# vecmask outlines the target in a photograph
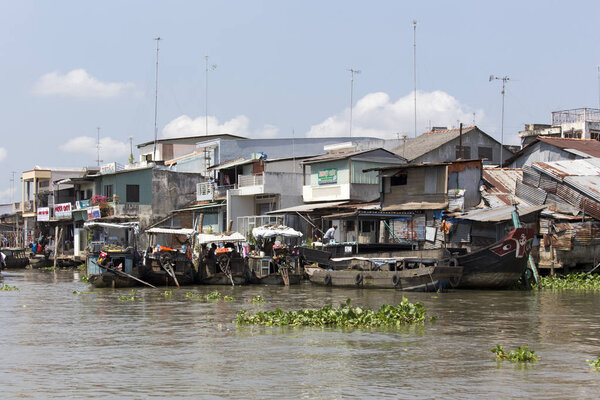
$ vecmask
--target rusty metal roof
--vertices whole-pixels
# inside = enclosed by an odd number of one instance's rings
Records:
[[[527,202],[515,196],[517,183],[523,176],[523,170],[519,168],[488,168],[484,167],[482,178],[485,184],[481,193],[486,203],[492,208],[505,206],[515,204],[513,203],[527,205]]]
[[[505,206],[486,209],[478,209],[469,211],[454,218],[461,219],[482,222],[500,222],[510,220],[512,217],[513,206]],[[546,206],[531,206],[519,206],[517,209],[519,216],[523,216],[543,210]]]
[[[551,176],[560,181],[561,181],[568,176],[600,176],[600,159],[581,159],[579,160],[566,160],[550,162],[534,162],[532,165],[534,169]]]
[[[572,150],[575,155],[581,153],[590,157],[600,157],[600,141],[593,139],[560,138],[539,136],[537,140],[557,147],[567,151]]]

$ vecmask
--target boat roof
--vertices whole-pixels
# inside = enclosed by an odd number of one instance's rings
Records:
[[[203,234],[198,235],[198,244],[204,244],[222,242],[242,242],[247,240],[241,233],[237,232],[232,232],[228,233]]]
[[[194,229],[186,228],[181,228],[177,229],[173,228],[163,228],[155,227],[149,229],[145,231],[146,233],[157,234],[162,234],[181,235],[185,235],[190,236],[196,232]]]
[[[266,226],[257,227],[252,230],[252,233],[255,238],[261,237],[268,238],[280,235],[284,237],[303,237],[302,233],[291,228],[286,226],[281,225],[277,226],[272,226],[264,225]]]
[[[100,227],[104,228],[123,229],[130,229],[139,230],[139,222],[113,223],[89,221],[84,223],[84,228],[88,228]]]

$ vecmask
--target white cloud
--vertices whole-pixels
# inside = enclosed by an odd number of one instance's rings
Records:
[[[5,148],[1,147],[0,148],[0,162],[1,162],[6,158],[7,154],[7,152]]]
[[[57,72],[52,72],[42,75],[35,84],[33,90],[34,94],[41,95],[58,95],[81,98],[108,98],[118,96],[133,88],[133,83],[103,82],[92,76],[83,69],[76,69],[64,74]]]
[[[248,137],[259,138],[272,138],[277,137],[279,130],[277,126],[266,124],[263,128],[252,130],[250,127],[250,119],[242,114],[220,124],[218,118],[211,116],[208,117],[208,134],[230,134]],[[168,123],[162,131],[163,137],[168,138],[191,136],[200,136],[206,134],[206,118],[203,116],[193,119],[186,115],[181,115]]]
[[[414,131],[414,92],[401,98],[393,103],[388,94],[381,92],[368,94],[358,101],[353,108],[352,136],[373,136],[383,138],[395,138],[397,133],[407,133],[410,137]],[[450,95],[442,91],[434,91],[432,92],[417,92],[417,134],[423,133],[428,125],[452,127],[457,125],[457,120],[462,122],[466,125],[470,125],[473,117],[471,109]],[[348,108],[338,114],[330,117],[318,124],[312,126],[307,134],[308,137],[340,136],[349,136],[350,110]],[[483,111],[478,109],[476,113],[479,121],[483,120]]]
[[[111,162],[117,159],[129,156],[130,152],[130,143],[118,141],[109,137],[100,138],[100,158],[107,162]],[[62,151],[73,153],[77,153],[89,155],[94,157],[94,160],[97,156],[97,139],[86,136],[81,136],[71,139],[59,147]]]

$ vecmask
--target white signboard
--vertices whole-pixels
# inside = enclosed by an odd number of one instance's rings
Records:
[[[49,207],[39,207],[37,211],[37,221],[49,221],[50,215],[50,211]]]
[[[101,217],[101,212],[99,206],[92,206],[87,209],[87,212],[88,220],[96,219]]]
[[[436,227],[425,227],[425,235],[426,241],[433,242],[435,242],[436,239],[437,229]]]
[[[55,218],[71,218],[72,216],[72,208],[71,203],[62,203],[54,205],[54,214]]]

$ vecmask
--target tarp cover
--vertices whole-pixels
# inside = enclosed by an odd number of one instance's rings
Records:
[[[96,222],[92,221],[84,223],[84,228],[88,229],[96,227],[108,228],[121,229],[133,229],[135,234],[139,233],[139,222],[116,223]]]
[[[213,243],[222,242],[239,242],[247,240],[243,235],[237,232],[234,232],[230,234],[198,234],[198,243],[201,244]]]
[[[280,235],[284,237],[303,237],[302,233],[291,228],[283,225],[277,226],[267,226],[257,227],[252,230],[252,233],[255,238],[261,237],[268,238]]]
[[[181,235],[185,235],[189,236],[197,232],[193,229],[180,228],[180,229],[165,228],[161,228],[155,227],[156,228],[151,228],[145,231],[146,233],[157,234],[166,234]]]

